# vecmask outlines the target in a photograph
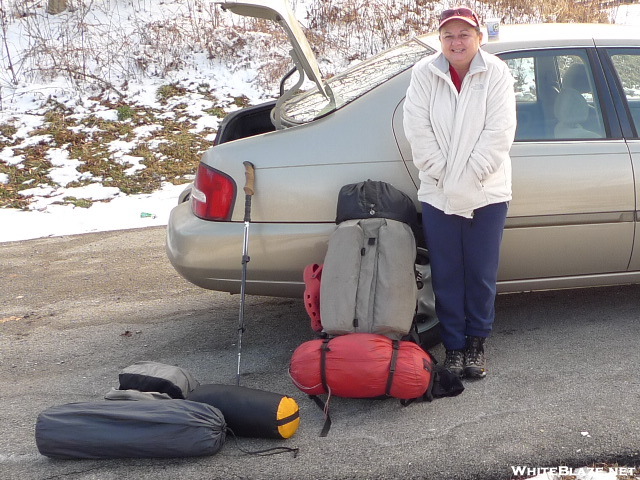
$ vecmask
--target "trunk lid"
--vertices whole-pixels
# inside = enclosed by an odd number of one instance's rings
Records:
[[[326,85],[322,79],[317,60],[308,41],[287,0],[226,0],[215,2],[224,9],[240,15],[271,20],[276,22],[285,29],[298,61],[306,76],[316,84],[320,91],[329,99],[329,92]]]

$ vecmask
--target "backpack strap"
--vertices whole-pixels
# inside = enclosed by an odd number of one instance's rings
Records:
[[[329,413],[329,403],[331,396],[331,388],[327,385],[326,370],[326,356],[328,351],[330,351],[329,344],[331,338],[324,338],[321,346],[320,369],[321,382],[324,390],[329,394],[325,403],[316,395],[311,395],[309,396],[323,412],[325,417],[325,421],[319,437],[326,437],[331,427],[331,419]]]
[[[430,377],[428,386],[425,392],[421,397],[423,401],[431,402],[434,397],[432,391],[438,375],[438,367],[436,367],[436,362],[430,352],[426,352],[429,360],[423,358],[423,368],[429,372],[430,372]],[[411,399],[402,399],[400,402],[402,406],[407,406],[414,402],[417,398]]]
[[[327,385],[326,370],[326,356],[328,351],[330,351],[329,344],[331,338],[324,338],[321,347],[320,368],[321,382],[323,387],[326,392],[330,391]]]
[[[393,347],[391,360],[390,364],[389,375],[387,381],[385,392],[386,395],[391,396],[391,390],[396,369],[399,352],[400,344],[399,340],[393,340]]]
[[[326,437],[331,427],[332,422],[329,413],[329,407],[328,405],[329,401],[329,397],[326,403],[321,400],[317,395],[311,395],[310,397],[316,404],[324,413],[325,417],[325,421],[323,425],[322,429],[319,435],[321,437]]]
[[[433,357],[431,355],[428,351],[427,353],[430,361],[423,359],[423,365],[425,369],[430,372],[430,378],[428,387],[423,396],[423,400],[431,402],[433,400],[433,396],[432,392],[435,380],[436,375],[436,371]]]

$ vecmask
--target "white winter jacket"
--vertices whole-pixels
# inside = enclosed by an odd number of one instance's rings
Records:
[[[411,146],[414,163],[419,170],[420,185],[418,199],[445,212],[471,218],[475,209],[490,204],[511,200],[511,164],[509,152],[514,139],[516,124],[516,112],[513,79],[506,64],[496,56],[480,50],[471,63],[469,71],[463,80],[459,94],[450,78],[448,62],[442,52],[423,59],[414,66],[404,105],[404,129]]]

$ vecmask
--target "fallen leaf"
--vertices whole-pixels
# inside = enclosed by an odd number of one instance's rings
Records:
[[[0,323],[3,323],[11,321],[20,320],[24,318],[25,317],[19,316],[8,316],[10,317],[0,318]]]

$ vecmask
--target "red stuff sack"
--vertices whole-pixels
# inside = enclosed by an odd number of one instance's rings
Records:
[[[300,390],[309,395],[329,394],[349,398],[371,398],[389,396],[405,400],[418,398],[429,394],[433,381],[434,363],[432,357],[413,342],[393,340],[383,335],[366,333],[353,333],[332,338],[312,340],[305,342],[294,351],[289,367],[290,375],[294,383]]]

